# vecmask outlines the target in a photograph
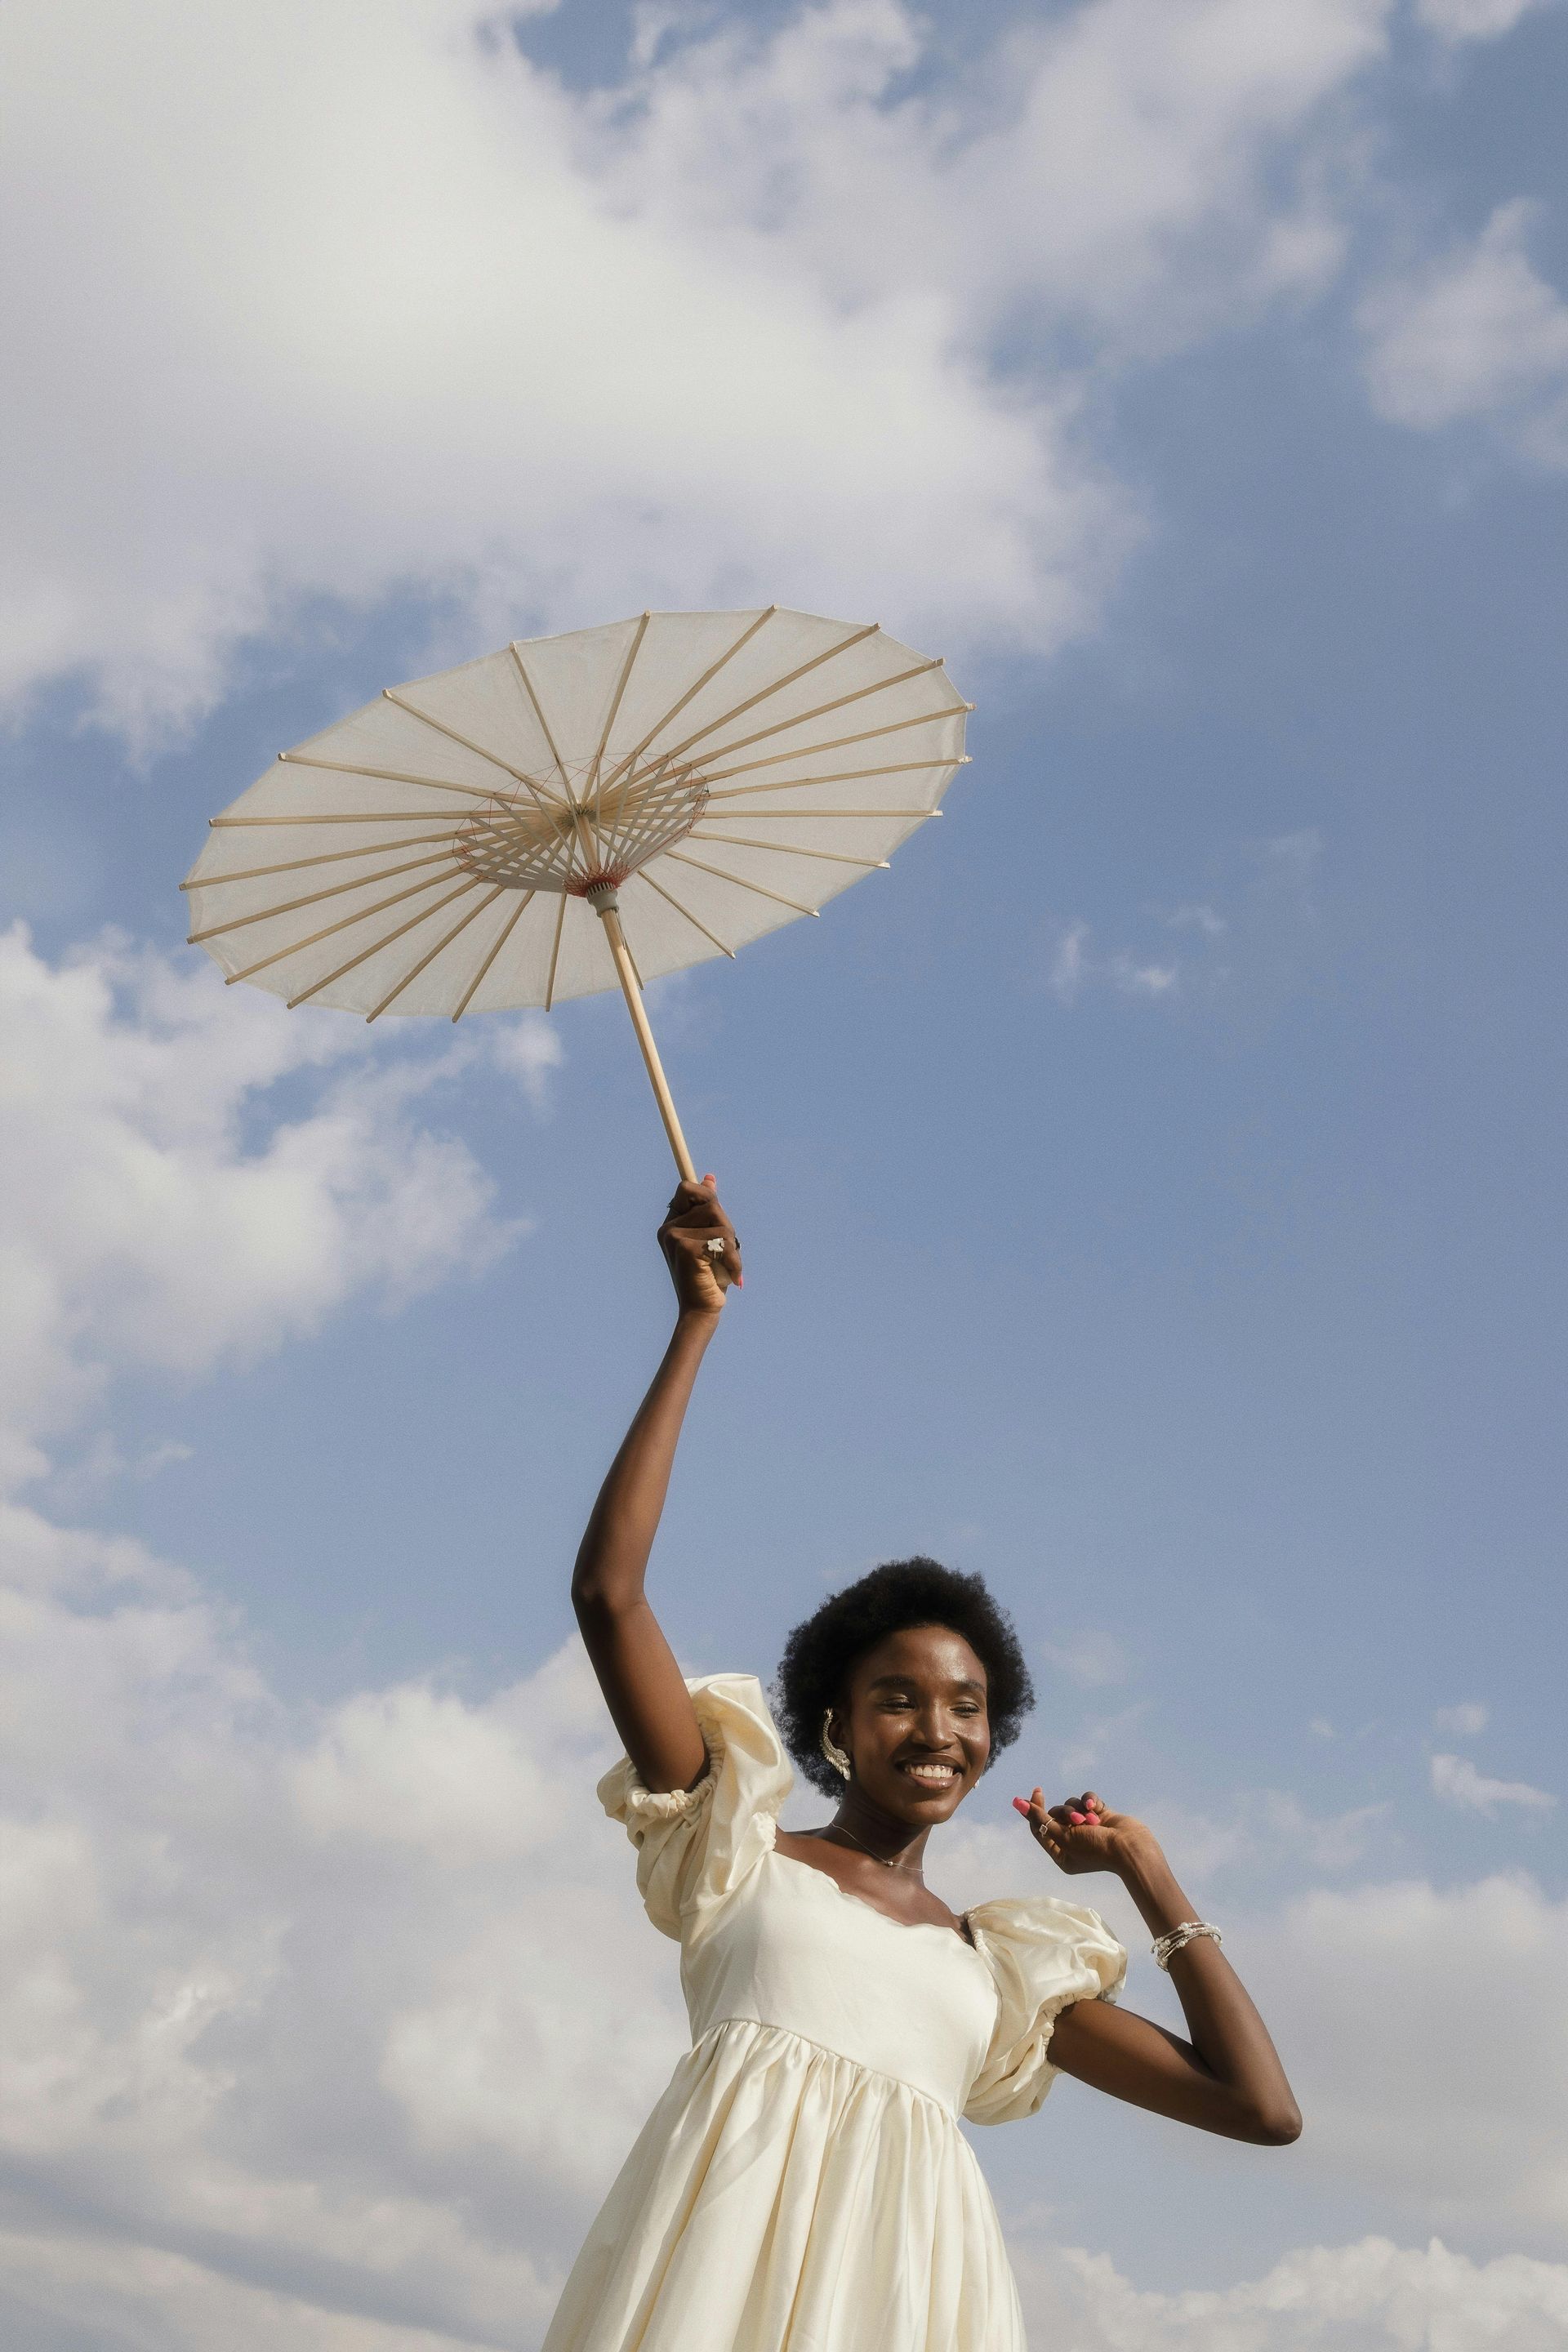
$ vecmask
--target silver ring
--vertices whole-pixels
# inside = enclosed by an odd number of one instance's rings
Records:
[[[726,1244],[721,1237],[710,1237],[706,1242],[705,1246],[708,1253],[713,1256],[723,1256]]]

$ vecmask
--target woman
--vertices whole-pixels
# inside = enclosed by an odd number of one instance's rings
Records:
[[[573,2270],[543,2352],[1023,2352],[1019,2306],[992,2200],[956,2118],[998,2123],[1035,2113],[1058,2071],[1196,2128],[1269,2146],[1294,2139],[1300,2119],[1269,2037],[1210,1928],[1197,1920],[1149,1830],[1089,1792],[1048,1807],[1040,1790],[1014,1801],[1038,1845],[1063,1873],[1112,1872],[1131,1893],[1178,1989],[1190,2041],[1112,2006],[1126,1957],[1094,1912],[1047,1895],[986,1903],[959,1917],[924,1884],[924,1847],[1016,1731],[1032,1696],[1016,1637],[979,1581],[922,1560],[891,1564],[833,1598],[790,1637],[778,1682],[785,1740],[807,1779],[839,1796],[833,1820],[807,1832],[775,1825],[793,1775],[758,1682],[733,1675],[685,1682],[645,1594],[644,1578],[692,1383],[742,1265],[736,1238],[710,1179],[679,1188],[659,1235],[679,1302],[674,1338],[600,1492],[577,1559],[572,1591],[584,1638],[626,1754],[599,1790],[638,1849],[638,1883],[653,1922],[679,1941],[694,2042],[634,2148]]]

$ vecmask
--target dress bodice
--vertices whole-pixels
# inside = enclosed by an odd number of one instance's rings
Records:
[[[989,2049],[999,2007],[996,1984],[982,1954],[944,1926],[900,1923],[843,1889],[825,1873],[770,1849],[700,1933],[683,1938],[681,1974],[694,2043],[716,2025],[737,2018],[781,2028],[871,2071],[906,2082],[959,2115]]]

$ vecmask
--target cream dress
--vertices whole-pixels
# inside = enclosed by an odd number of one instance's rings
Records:
[[[1046,2052],[1058,2012],[1082,1999],[1115,1997],[1126,1956],[1094,1912],[1047,1896],[986,1903],[968,1914],[974,1947],[937,1924],[901,1925],[841,1888],[824,1873],[774,1852],[776,1817],[793,1777],[757,1680],[725,1675],[690,1685],[711,1764],[692,1791],[651,1794],[625,1759],[600,1782],[599,1798],[637,1845],[638,1885],[653,1923],[681,1944],[681,1976],[694,2041],[624,2165],[572,2271],[542,2352],[1024,2352],[1019,2304],[993,2201],[958,2119],[996,2124],[1034,2114],[1055,2077]]]

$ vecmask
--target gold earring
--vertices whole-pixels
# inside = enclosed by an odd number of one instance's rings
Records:
[[[820,1741],[821,1751],[831,1768],[847,1781],[852,1777],[852,1766],[848,1755],[832,1740],[830,1730],[833,1711],[830,1706],[825,1713]]]

